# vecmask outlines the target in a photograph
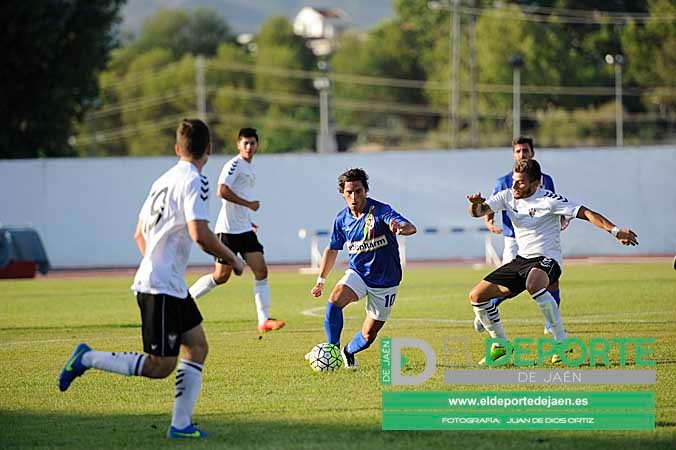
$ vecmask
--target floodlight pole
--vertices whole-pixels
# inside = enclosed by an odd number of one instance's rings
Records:
[[[616,147],[623,147],[623,118],[622,95],[622,67],[627,63],[623,54],[605,54],[605,62],[610,65],[614,65],[615,77],[615,102],[616,106],[615,110],[616,134]]]
[[[521,118],[520,107],[521,85],[521,68],[523,65],[523,59],[519,54],[511,56],[508,62],[512,65],[513,71],[513,137],[517,137],[521,135]]]

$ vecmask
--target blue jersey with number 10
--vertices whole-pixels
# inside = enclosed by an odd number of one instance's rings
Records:
[[[389,228],[390,221],[394,219],[398,223],[410,222],[388,205],[367,197],[366,208],[360,218],[355,218],[347,207],[339,212],[335,219],[329,247],[334,250],[341,250],[346,243],[349,256],[349,268],[358,273],[368,287],[377,288],[393,287],[399,285],[402,275],[397,238],[395,234]]]

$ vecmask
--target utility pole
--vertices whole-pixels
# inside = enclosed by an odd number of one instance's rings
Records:
[[[469,32],[470,48],[469,60],[470,72],[470,104],[471,126],[471,145],[475,147],[478,146],[478,123],[477,108],[476,71],[476,17],[472,14],[470,17],[470,28]],[[476,1],[473,3],[476,8]]]
[[[458,146],[458,117],[459,95],[459,58],[460,24],[460,17],[458,9],[459,4],[459,0],[453,0],[452,13],[452,33],[451,37],[452,41],[452,53],[451,57],[452,63],[451,102],[450,119],[451,123],[450,138],[450,147],[454,149]]]
[[[205,74],[205,59],[203,55],[198,55],[195,60],[195,67],[196,97],[197,101],[196,105],[198,118],[206,123],[207,122],[206,99]]]

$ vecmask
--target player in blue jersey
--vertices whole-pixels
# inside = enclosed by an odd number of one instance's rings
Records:
[[[346,244],[349,255],[349,267],[332,291],[327,304],[324,326],[328,342],[340,347],[340,339],[343,326],[343,307],[366,297],[366,316],[361,329],[341,351],[345,368],[357,368],[355,354],[368,348],[375,340],[378,333],[390,315],[402,276],[397,235],[413,235],[417,230],[412,223],[388,205],[368,197],[368,177],[364,169],[354,168],[341,174],[338,179],[339,190],[348,206],[338,213],[334,223],[330,243],[324,251],[320,266],[320,272],[315,285],[311,290],[313,297],[321,297],[326,278],[335,264],[338,253]]]
[[[503,265],[508,263],[515,259],[519,249],[515,238],[515,234],[513,226],[506,212],[504,210],[501,215],[502,223],[502,228],[496,226],[494,222],[494,213],[490,213],[484,217],[486,226],[491,233],[504,235],[504,247],[502,261]],[[523,160],[528,160],[534,158],[534,146],[532,138],[520,136],[512,140],[513,159],[517,162]],[[496,181],[493,191],[493,196],[501,191],[512,189],[513,185],[513,172],[509,171],[506,175],[499,177]],[[539,188],[540,187],[555,193],[554,183],[551,176],[542,172]],[[551,285],[548,289],[559,306],[560,303],[560,294],[558,281]],[[501,297],[493,299],[493,304],[497,307],[509,297]],[[474,326],[477,331],[483,331],[483,325],[475,317]],[[566,218],[562,218],[561,222],[562,226],[562,230],[566,228],[569,222]],[[550,323],[545,323],[545,333],[550,333]]]

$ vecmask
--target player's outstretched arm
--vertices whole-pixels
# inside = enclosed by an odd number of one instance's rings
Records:
[[[260,207],[260,201],[256,200],[252,201],[245,200],[230,189],[230,187],[224,184],[219,184],[218,196],[226,200],[246,207],[256,212]]]
[[[632,246],[638,245],[638,242],[636,233],[630,229],[619,228],[602,215],[583,206],[582,205],[579,209],[576,217],[588,221],[599,228],[613,234],[623,245]]]
[[[317,280],[315,284],[311,290],[311,294],[315,297],[319,297],[322,295],[323,289],[325,283],[325,279],[331,271],[335,263],[338,254],[338,250],[330,249],[332,248],[328,247],[324,251],[322,257],[319,274]]]
[[[502,228],[496,226],[494,222],[495,214],[494,212],[490,212],[484,216],[484,221],[486,226],[489,231],[490,232],[494,234],[502,234]]]
[[[474,193],[476,194],[467,195],[466,197],[470,203],[470,207],[469,210],[470,216],[477,218],[493,212],[489,206],[485,203],[486,199],[482,197],[480,193]]]
[[[145,256],[146,242],[144,237],[142,233],[142,228],[143,224],[141,219],[138,220],[134,235],[134,239],[139,249],[142,256]]]
[[[225,260],[232,266],[233,272],[237,275],[241,275],[244,268],[244,262],[234,254],[231,250],[224,246],[217,236],[209,229],[207,220],[194,220],[188,222],[188,230],[191,238],[204,252]]]
[[[417,233],[417,229],[412,223],[406,222],[400,223],[393,219],[389,222],[389,227],[392,232],[396,234],[407,236]]]

